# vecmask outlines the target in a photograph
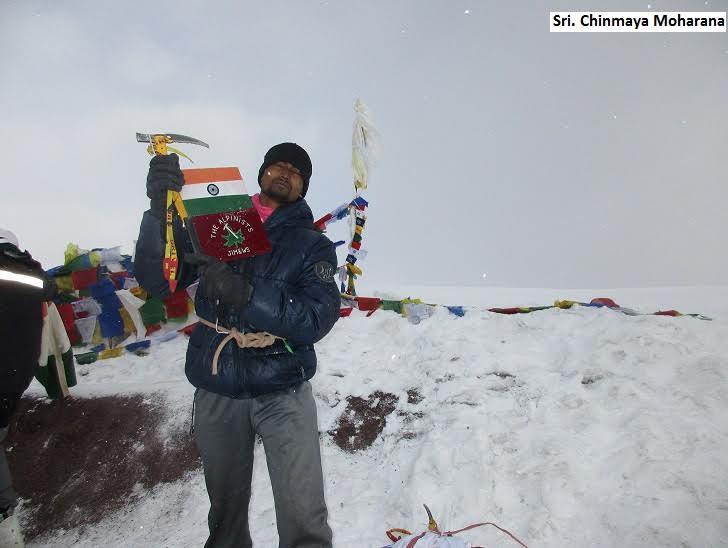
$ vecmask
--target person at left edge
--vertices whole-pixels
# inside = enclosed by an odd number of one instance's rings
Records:
[[[52,299],[56,293],[56,284],[52,277],[47,276],[39,263],[33,259],[29,252],[20,250],[17,236],[9,230],[0,229],[0,344],[4,350],[3,356],[0,360],[0,546],[20,547],[24,545],[15,511],[18,501],[6,457],[4,442],[8,433],[9,422],[23,393],[29,385],[35,373],[40,353],[43,322],[43,310],[44,302]]]

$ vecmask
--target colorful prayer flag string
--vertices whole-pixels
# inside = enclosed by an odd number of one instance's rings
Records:
[[[469,309],[482,310],[481,308],[450,305],[442,305],[424,302],[420,299],[407,298],[402,300],[392,300],[358,297],[342,295],[340,317],[349,316],[353,308],[357,308],[362,311],[368,311],[370,316],[376,308],[395,312],[407,318],[410,323],[418,324],[421,320],[431,317],[437,307],[444,306],[449,312],[457,317],[463,317]],[[508,315],[529,313],[553,309],[569,309],[575,306],[597,308],[604,307],[629,316],[646,315],[652,315],[678,317],[685,316],[710,321],[710,317],[700,314],[693,313],[687,314],[674,310],[662,310],[650,313],[642,313],[616,304],[611,298],[593,298],[590,302],[583,302],[572,300],[556,300],[553,305],[524,307],[490,308],[484,309],[490,312]],[[340,268],[345,272],[348,265]],[[367,303],[363,308],[362,303]]]
[[[370,117],[367,108],[361,100],[357,99],[355,103],[355,116],[352,137],[352,167],[354,175],[354,198],[348,207],[352,237],[346,261],[347,281],[346,288],[342,282],[342,292],[352,296],[356,295],[354,280],[363,273],[361,268],[355,265],[358,256],[353,252],[360,252],[363,232],[366,221],[366,210],[369,203],[359,194],[367,188],[370,168],[375,162],[380,152],[379,135]]]

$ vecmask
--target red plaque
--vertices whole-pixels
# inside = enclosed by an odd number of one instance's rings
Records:
[[[196,250],[210,256],[215,257],[223,261],[232,261],[269,252],[272,249],[257,211],[254,207],[244,210],[232,211],[191,217],[187,222],[193,233],[193,244]]]
[[[244,186],[239,170],[234,167],[183,170],[185,181],[181,194],[186,209],[189,216],[186,223],[192,238],[193,246],[196,251],[225,261],[233,261],[269,252],[271,246],[261,220]]]

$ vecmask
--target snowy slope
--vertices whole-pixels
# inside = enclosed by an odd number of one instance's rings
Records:
[[[728,482],[724,466],[728,445],[728,288],[679,288],[599,291],[507,290],[464,288],[392,288],[380,296],[417,297],[440,304],[473,306],[462,319],[440,307],[434,316],[415,326],[393,312],[379,311],[368,319],[358,312],[338,322],[329,336],[318,345],[319,371],[313,381],[322,432],[334,431],[351,395],[368,399],[377,390],[399,398],[382,432],[370,448],[352,453],[339,448],[328,433],[323,435],[323,456],[331,523],[337,547],[380,547],[388,543],[383,531],[394,526],[420,531],[427,525],[422,503],[428,504],[443,529],[454,529],[489,519],[507,528],[532,547],[593,546],[695,547],[728,546]],[[29,546],[201,546],[206,538],[207,500],[201,471],[176,484],[158,486],[137,504],[89,529],[62,532]],[[137,392],[163,394],[173,411],[169,428],[181,428],[189,418],[192,392],[183,374],[185,338],[157,345],[146,358],[130,355],[79,367],[79,386],[72,391],[78,397]],[[586,299],[611,296],[621,305],[646,313],[669,308],[711,315],[713,322],[686,317],[628,316],[607,309],[577,308],[510,316],[485,312],[484,307],[551,304],[555,298]],[[257,447],[251,519],[256,546],[277,546],[273,502],[261,446]],[[476,529],[463,535],[475,544],[496,547],[517,545],[496,529]]]

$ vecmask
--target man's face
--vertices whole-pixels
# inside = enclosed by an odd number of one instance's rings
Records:
[[[270,198],[279,203],[285,203],[294,202],[299,199],[303,188],[303,179],[299,170],[289,163],[285,162],[279,162],[269,166],[265,169],[261,178],[261,191]]]

